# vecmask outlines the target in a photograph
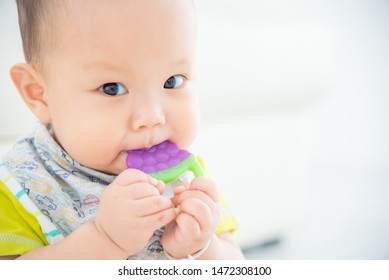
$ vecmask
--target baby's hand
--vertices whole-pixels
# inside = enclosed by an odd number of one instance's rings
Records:
[[[220,213],[219,200],[219,195],[215,184],[211,181],[205,178],[195,178],[187,188],[180,186],[175,189],[175,195],[172,200],[174,205],[180,210],[176,220],[167,225],[164,235],[162,237],[162,244],[166,252],[175,258],[179,259],[188,257],[206,246],[214,233],[218,222]]]
[[[127,169],[118,175],[114,182],[110,184],[104,192],[96,215],[95,223],[100,232],[108,237],[119,247],[129,255],[133,255],[143,249],[146,244],[155,230],[167,224],[176,218],[177,214],[176,210],[171,200],[162,196],[164,189],[164,185],[143,172],[133,169]]]

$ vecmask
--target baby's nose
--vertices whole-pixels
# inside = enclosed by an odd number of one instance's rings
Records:
[[[131,118],[131,126],[134,131],[138,131],[144,128],[151,128],[160,125],[164,125],[166,122],[164,111],[160,100],[150,98],[146,100],[143,100],[136,105],[133,105],[137,108],[133,108],[133,112]]]

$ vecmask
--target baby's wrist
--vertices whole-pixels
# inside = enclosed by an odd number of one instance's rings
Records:
[[[99,240],[99,245],[97,246],[101,248],[105,252],[111,252],[113,256],[114,255],[120,256],[119,259],[126,259],[128,256],[124,250],[117,244],[113,241],[99,224],[95,221],[94,221],[90,223],[96,233],[97,237],[97,240]]]
[[[170,260],[195,260],[197,259],[207,251],[210,245],[211,241],[211,238],[201,249],[193,253],[187,255],[187,256],[180,258],[176,258],[166,251],[165,252],[166,257]]]

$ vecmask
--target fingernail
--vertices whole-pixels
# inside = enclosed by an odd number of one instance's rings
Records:
[[[159,181],[156,179],[152,177],[150,177],[151,179],[151,183],[156,186],[157,186]]]
[[[188,188],[184,185],[179,185],[175,188],[181,188],[181,189],[185,190]]]

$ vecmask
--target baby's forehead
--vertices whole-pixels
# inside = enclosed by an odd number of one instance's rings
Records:
[[[62,24],[58,33],[57,54],[62,54],[61,63],[67,63],[71,60],[76,61],[84,68],[100,66],[100,68],[115,70],[115,72],[122,69],[135,71],[140,64],[152,69],[160,67],[166,68],[167,66],[181,64],[183,67],[194,64],[196,43],[195,17],[192,2],[188,0],[155,0],[151,1],[135,0],[128,1],[120,0],[111,1],[105,0],[96,1],[84,0],[78,2],[64,15],[57,20]],[[177,4],[172,7],[164,5],[165,1]],[[59,59],[53,59],[50,63],[58,63]],[[120,2],[120,6],[111,5],[114,2]],[[77,4],[84,1],[89,4]],[[92,1],[97,5],[91,5]]]
[[[145,49],[157,49],[158,46],[153,45],[163,41],[170,40],[171,45],[175,43],[179,45],[189,37],[196,34],[195,25],[195,15],[191,0],[155,0],[151,1],[137,0],[126,1],[122,0],[110,1],[106,0],[94,1],[89,0],[77,1],[67,0],[76,4],[71,6],[67,14],[61,16],[59,20],[63,22],[63,29],[60,33],[61,38],[65,39],[64,44],[68,41],[80,40],[86,43],[90,42],[97,47],[122,45],[126,43],[133,45],[138,42],[144,45]],[[175,3],[171,7],[164,2]],[[112,5],[113,1],[119,4]],[[91,47],[91,52],[95,48]]]
[[[194,6],[192,0],[155,0],[151,1],[139,0],[84,0],[80,1],[70,0],[66,0],[66,5],[56,11],[60,14],[55,20],[59,24],[63,23],[65,28],[72,27],[76,30],[81,30],[81,28],[93,33],[94,36],[98,36],[101,31],[105,29],[105,26],[110,27],[113,32],[112,35],[126,35],[124,34],[117,34],[116,30],[120,30],[124,32],[143,30],[143,36],[148,36],[148,27],[152,27],[160,32],[165,33],[174,32],[177,27],[186,25],[185,23],[195,20]]]
[[[109,42],[119,45],[123,43],[123,36],[132,36],[132,41],[141,41],[145,38],[154,38],[154,42],[142,42],[145,46],[161,42],[165,36],[168,41],[170,34],[176,32],[182,35],[184,41],[190,33],[196,33],[189,22],[194,21],[194,8],[192,0],[155,0],[151,1],[139,0],[52,0],[17,0],[23,45],[26,60],[39,68],[50,62],[49,56],[54,56],[57,52],[66,50],[70,45],[75,44],[82,46],[91,43],[88,51],[92,53],[97,45],[105,45]],[[172,44],[177,43],[170,39]]]

